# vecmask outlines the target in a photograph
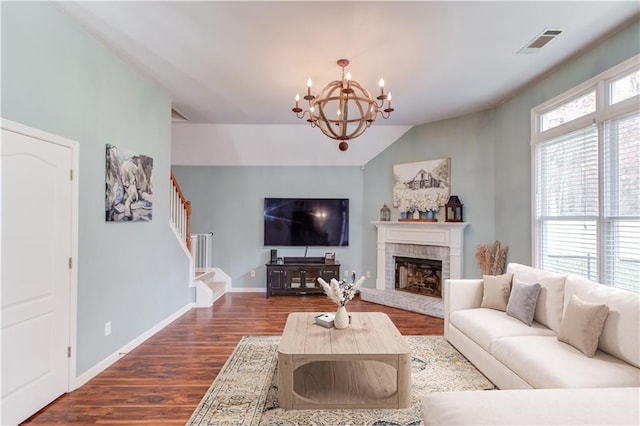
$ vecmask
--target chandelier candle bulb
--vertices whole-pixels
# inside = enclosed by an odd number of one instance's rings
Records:
[[[352,91],[350,87],[351,83],[351,78],[352,80],[351,73],[349,72],[347,72],[346,77],[346,89],[345,93],[349,94],[353,93],[353,89]]]
[[[383,78],[381,77],[378,84],[379,84],[380,90],[380,95],[376,98],[383,103],[386,98],[385,94],[384,93],[384,85],[385,83]],[[382,106],[381,104],[380,107]]]
[[[307,94],[304,98],[305,100],[310,101],[314,99],[315,98],[313,95],[312,96],[310,91],[312,86],[312,82],[311,78],[308,78],[307,83]]]

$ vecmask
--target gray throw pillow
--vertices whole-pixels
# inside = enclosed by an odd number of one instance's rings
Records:
[[[530,326],[532,324],[535,312],[537,302],[541,287],[540,283],[532,283],[534,284],[525,283],[514,277],[508,303],[506,309],[506,314],[515,318]]]

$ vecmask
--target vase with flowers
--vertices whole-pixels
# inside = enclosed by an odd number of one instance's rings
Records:
[[[365,280],[364,276],[355,281],[355,272],[352,276],[351,283],[348,283],[344,280],[339,281],[332,277],[329,284],[320,277],[317,279],[327,296],[338,305],[334,320],[334,327],[337,329],[343,329],[348,327],[349,323],[349,318],[346,309],[346,305],[355,295]]]
[[[440,193],[427,193],[426,195],[418,200],[416,204],[416,208],[421,212],[420,219],[425,219],[431,221],[436,221],[435,215],[439,210],[440,206],[445,202],[446,196]]]

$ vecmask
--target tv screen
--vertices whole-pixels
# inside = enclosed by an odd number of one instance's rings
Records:
[[[348,246],[349,234],[349,199],[288,198],[264,198],[264,246]]]

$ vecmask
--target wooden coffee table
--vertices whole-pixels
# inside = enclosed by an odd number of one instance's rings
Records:
[[[350,313],[351,325],[343,330],[324,328],[313,323],[316,313],[291,313],[288,317],[278,348],[278,398],[280,407],[287,409],[338,408],[406,408],[410,405],[411,363],[410,348],[389,317],[383,313]]]

